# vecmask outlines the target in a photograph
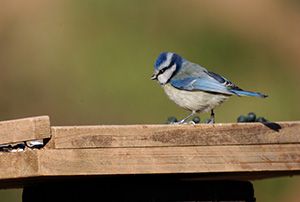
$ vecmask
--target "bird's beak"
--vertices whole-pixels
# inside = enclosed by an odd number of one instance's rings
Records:
[[[158,72],[156,70],[151,77],[151,80],[157,80],[157,76]]]
[[[156,80],[157,79],[157,75],[155,74],[154,73],[151,77],[151,80]]]

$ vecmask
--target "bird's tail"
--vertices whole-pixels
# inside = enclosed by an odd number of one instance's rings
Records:
[[[265,98],[269,96],[258,92],[254,92],[241,90],[231,90],[231,92],[239,96],[249,96],[256,97]]]

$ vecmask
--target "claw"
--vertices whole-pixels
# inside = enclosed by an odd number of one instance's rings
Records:
[[[197,124],[193,121],[190,121],[189,124],[195,125]]]
[[[205,122],[208,124],[214,124],[215,123],[214,119],[209,119]]]
[[[211,115],[210,119],[208,119],[206,123],[209,124],[214,124],[215,122],[215,115],[213,110],[211,110]]]

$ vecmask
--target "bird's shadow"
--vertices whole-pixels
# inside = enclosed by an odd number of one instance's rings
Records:
[[[265,121],[263,122],[259,122],[261,123],[267,127],[277,132],[279,132],[280,128],[281,129],[283,128],[278,124],[274,122],[269,121]]]

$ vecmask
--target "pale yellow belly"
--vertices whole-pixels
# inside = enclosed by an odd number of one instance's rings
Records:
[[[165,92],[171,100],[175,102],[179,106],[192,111],[201,112],[207,112],[216,107],[222,103],[230,97],[225,95],[219,94],[213,94],[202,91],[189,91],[181,90],[174,88],[171,84],[167,84],[162,86]]]

